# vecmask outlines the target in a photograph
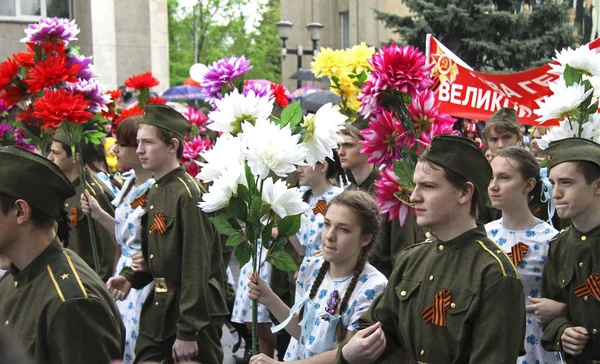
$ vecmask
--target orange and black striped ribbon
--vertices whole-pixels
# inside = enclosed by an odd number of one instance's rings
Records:
[[[153,223],[150,230],[154,233],[155,232],[164,233],[166,230],[165,220],[165,216],[163,212],[159,212],[154,216],[153,221]]]
[[[78,216],[79,216],[77,208],[74,206],[70,208],[69,220],[72,226],[74,227],[78,226]]]
[[[587,278],[585,283],[579,286],[574,288],[575,295],[581,298],[587,296],[591,294],[596,300],[600,302],[600,273],[594,272]]]
[[[431,323],[435,325],[445,327],[446,325],[446,311],[451,305],[451,291],[446,289],[440,292],[434,297],[433,304],[426,309],[422,312],[422,316],[426,323]]]
[[[511,252],[507,254],[512,261],[515,267],[517,267],[524,257],[528,251],[529,247],[526,243],[519,242],[511,248]]]
[[[135,199],[130,205],[132,209],[137,209],[135,208],[140,207],[144,208],[147,201],[147,193],[146,193],[141,196]]]
[[[324,215],[326,214],[327,208],[327,204],[325,200],[319,200],[317,203],[315,208],[313,208],[313,214],[316,215],[320,213]]]

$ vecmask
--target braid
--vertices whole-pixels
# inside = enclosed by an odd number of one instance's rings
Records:
[[[318,274],[314,281],[309,294],[309,298],[312,300],[315,296],[329,268],[330,264],[328,261],[324,261],[318,272]],[[302,310],[299,315],[299,321],[301,321],[303,317],[304,310]]]
[[[344,339],[344,332],[342,316],[347,307],[350,298],[356,286],[360,276],[365,266],[367,259],[368,255],[366,249],[363,248],[360,254],[356,264],[353,277],[350,283],[347,288],[343,298],[339,307],[339,311],[340,319],[338,322],[336,329],[336,338],[337,342],[341,343]]]

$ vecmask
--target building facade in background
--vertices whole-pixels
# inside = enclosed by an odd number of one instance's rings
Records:
[[[312,49],[312,43],[305,25],[314,22],[320,22],[324,27],[321,32],[319,47],[328,47],[334,49],[343,49],[364,42],[371,46],[377,47],[391,39],[397,39],[396,35],[384,27],[381,21],[376,20],[374,9],[384,12],[405,15],[409,14],[408,9],[401,0],[281,0],[280,7],[281,20],[287,20],[293,23],[292,34],[286,43],[287,49],[296,49],[299,43],[306,49]],[[288,78],[297,70],[297,56],[288,54],[282,62],[282,76],[283,84],[290,90],[296,89],[296,81]],[[302,68],[310,68],[312,56],[304,56],[302,60]],[[313,85],[323,88],[328,88],[328,84],[317,83]]]
[[[109,89],[113,89],[123,84],[125,79],[135,74],[151,71],[161,84],[154,91],[162,91],[169,87],[169,66],[168,19],[167,0],[0,0],[0,63],[15,52],[25,50],[25,45],[19,42],[25,35],[24,30],[29,23],[35,23],[42,17],[59,17],[75,19],[81,31],[75,44],[80,47],[81,54],[94,57],[92,61],[103,84]]]

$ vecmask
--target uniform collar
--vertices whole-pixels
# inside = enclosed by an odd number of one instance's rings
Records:
[[[47,270],[47,266],[55,256],[62,254],[64,250],[57,238],[55,238],[53,242],[36,258],[26,267],[20,271],[13,265],[9,268],[14,281],[18,282],[19,286],[33,280],[43,272]]]
[[[169,182],[177,177],[182,173],[186,173],[184,167],[180,165],[180,166],[176,168],[169,172],[160,179],[156,181],[156,184],[160,185],[161,184]]]
[[[487,235],[484,224],[477,224],[476,228],[469,230],[455,238],[445,242],[440,240],[435,236],[433,242],[438,246],[442,246],[450,248],[463,246],[467,243],[474,242],[478,240],[482,240],[487,238]]]
[[[355,179],[352,175],[351,183],[356,186],[359,190],[364,191],[370,191],[373,187],[374,182],[380,179],[380,178],[379,174],[380,172],[375,166],[373,170],[362,183],[358,184]]]
[[[571,236],[579,240],[585,241],[589,238],[594,238],[594,240],[598,240],[596,239],[600,237],[600,225],[594,228],[589,231],[584,233],[579,230],[572,224],[571,225],[569,229]]]

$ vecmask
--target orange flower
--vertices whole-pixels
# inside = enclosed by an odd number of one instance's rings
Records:
[[[7,86],[12,82],[13,78],[17,76],[19,69],[17,64],[12,58],[7,58],[6,61],[0,64],[0,90],[5,88]]]
[[[163,98],[155,96],[156,97],[151,97],[147,102],[147,104],[158,104],[165,105],[166,103],[166,102]]]
[[[23,52],[14,53],[13,56],[14,60],[22,67],[26,67],[28,68],[34,65],[34,54],[30,52],[21,51]]]
[[[57,129],[63,121],[78,124],[82,124],[93,117],[92,113],[86,111],[92,101],[84,100],[83,95],[60,89],[58,90],[46,90],[43,97],[36,99],[33,105],[34,112],[32,114],[33,117],[42,120],[42,128],[48,128]]]
[[[138,106],[137,105],[129,109],[126,109],[122,110],[118,117],[114,119],[113,124],[114,128],[115,127],[122,121],[127,118],[134,116],[144,116],[144,110]]]
[[[68,67],[67,66],[67,57],[63,54],[59,54],[57,55],[50,55],[44,60],[36,63],[33,67],[29,69],[25,82],[29,87],[29,93],[35,93],[41,91],[45,88],[55,86],[64,82],[77,82],[77,75],[80,68],[80,64],[74,64]]]
[[[145,88],[150,88],[159,85],[159,81],[149,72],[148,72],[133,76],[127,79],[124,84],[128,87],[130,87],[137,90]]]

